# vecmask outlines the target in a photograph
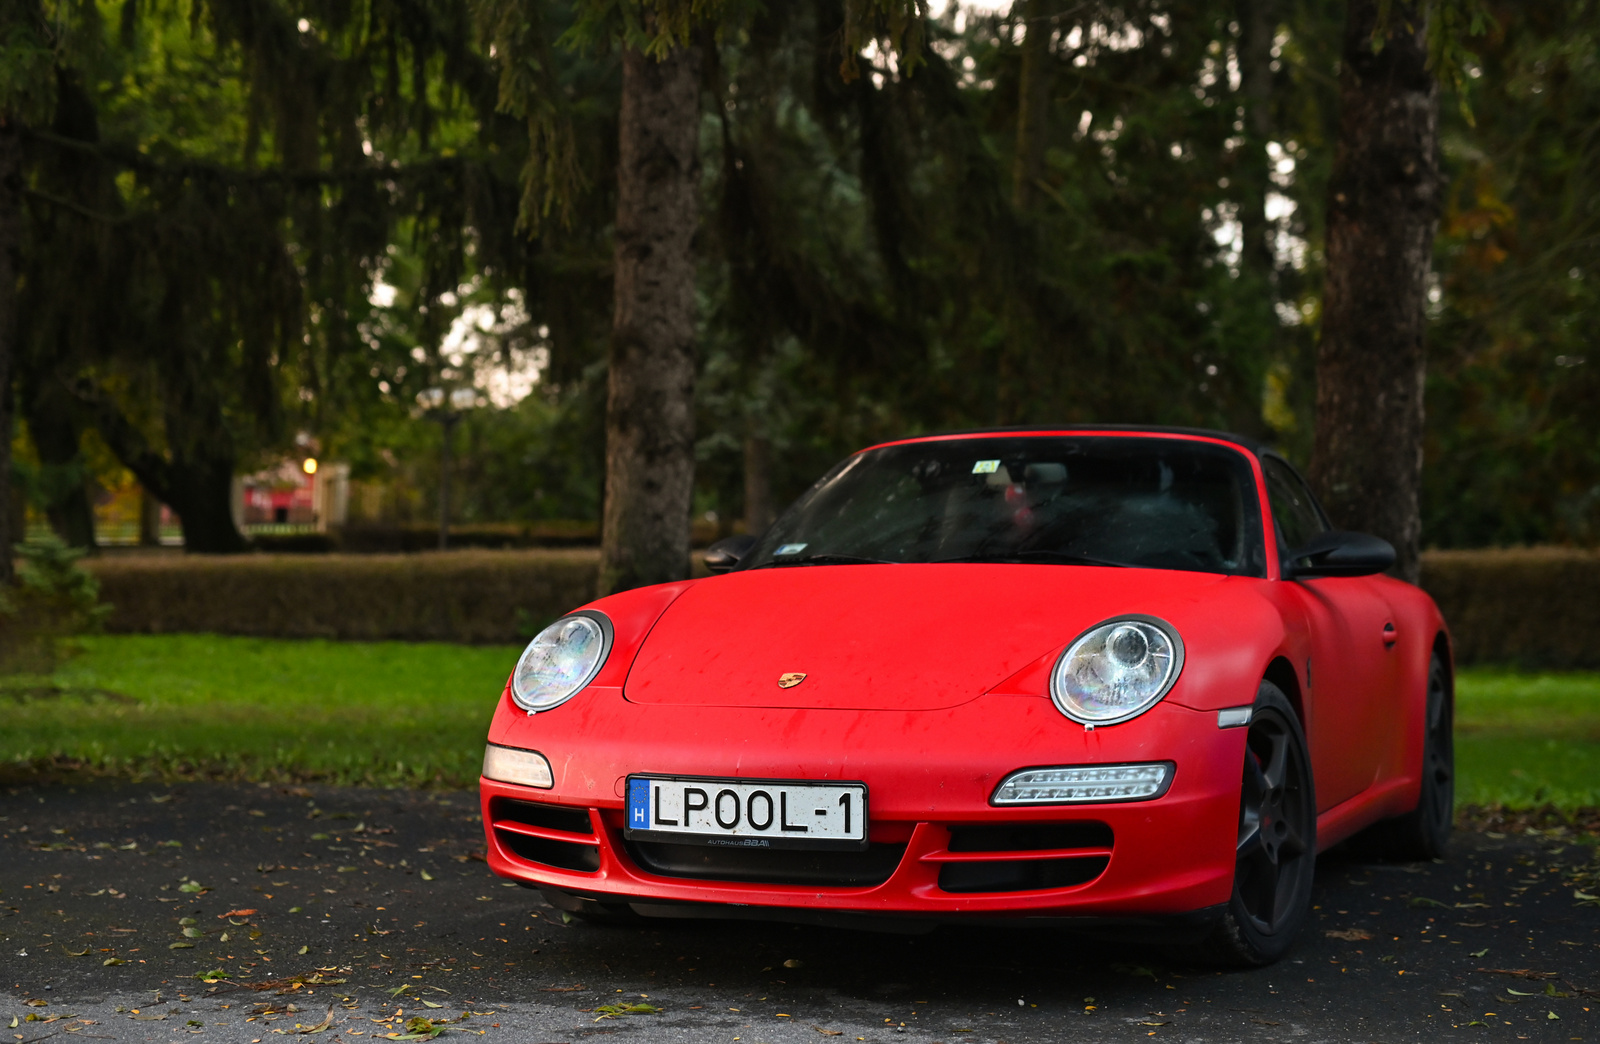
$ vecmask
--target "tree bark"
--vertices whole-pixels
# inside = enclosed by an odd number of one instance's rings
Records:
[[[141,487],[140,496],[140,511],[138,544],[143,547],[159,547],[162,504],[148,489]]]
[[[236,459],[230,440],[215,434],[224,431],[219,407],[214,404],[188,404],[196,410],[194,431],[213,433],[211,438],[174,436],[186,426],[169,410],[166,420],[170,458],[156,451],[137,428],[113,404],[88,389],[79,392],[80,399],[93,411],[96,429],[120,462],[132,472],[141,486],[171,508],[181,521],[185,550],[196,553],[227,554],[248,551],[250,544],[240,532],[233,516],[233,481]]]
[[[1238,53],[1241,81],[1240,89],[1245,105],[1245,143],[1238,169],[1241,197],[1240,216],[1243,242],[1242,259],[1245,268],[1269,284],[1274,274],[1275,262],[1265,210],[1265,196],[1272,188],[1270,160],[1265,150],[1273,132],[1271,51],[1276,25],[1276,0],[1236,0],[1236,13],[1240,26]]]
[[[1396,575],[1413,582],[1418,578],[1427,279],[1442,186],[1437,161],[1438,91],[1427,65],[1426,12],[1418,2],[1394,2],[1381,49],[1374,53],[1371,41],[1377,25],[1379,0],[1349,0],[1340,75],[1341,118],[1329,191],[1326,278],[1317,366],[1317,412],[1311,478],[1336,525],[1380,535],[1396,546]]]
[[[759,535],[772,525],[776,514],[771,485],[772,444],[769,438],[761,434],[748,434],[744,440],[743,455],[744,498],[745,527],[748,534]]]
[[[1016,146],[1013,167],[1013,201],[1017,211],[1025,213],[1034,207],[1038,194],[1037,185],[1042,175],[1047,136],[1050,101],[1051,67],[1050,43],[1052,37],[1055,0],[1025,0],[1023,7],[1026,30],[1022,50],[1018,95]]]
[[[26,375],[15,382],[20,387],[30,435],[39,456],[46,515],[51,527],[68,546],[89,549],[96,548],[93,508],[88,491],[86,467],[80,448],[81,429],[72,416],[75,404],[63,386],[49,373],[31,380]]]
[[[12,386],[13,362],[16,356],[17,319],[16,296],[17,277],[16,258],[20,236],[20,143],[15,121],[0,113],[0,585],[9,584],[13,575],[13,545],[21,540],[23,533],[12,531],[11,446],[13,423],[12,413],[14,398]]]
[[[606,478],[600,589],[605,593],[688,577],[694,458],[693,394],[694,384],[695,267],[691,243],[698,225],[700,50],[686,45],[659,62],[631,48],[624,50],[620,121],[613,330],[609,353]]]

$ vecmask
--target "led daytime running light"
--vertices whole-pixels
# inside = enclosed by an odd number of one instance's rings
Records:
[[[1169,762],[1135,764],[1037,768],[1017,771],[1006,777],[995,791],[990,802],[995,805],[1036,805],[1092,803],[1146,800],[1164,795],[1173,775],[1174,764]]]

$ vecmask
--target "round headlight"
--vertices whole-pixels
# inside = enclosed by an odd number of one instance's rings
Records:
[[[1131,719],[1149,709],[1166,694],[1177,678],[1183,663],[1183,645],[1176,632],[1163,622],[1149,618],[1124,618],[1097,625],[1072,643],[1058,661],[1051,676],[1051,697],[1066,716],[1085,725],[1113,724]]]
[[[549,709],[563,702],[588,684],[598,672],[609,651],[613,632],[608,619],[598,612],[582,612],[560,619],[544,629],[532,640],[520,656],[512,678],[512,694],[515,702],[530,713]]]

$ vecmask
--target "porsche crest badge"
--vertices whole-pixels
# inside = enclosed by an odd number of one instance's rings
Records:
[[[777,683],[780,688],[787,689],[796,686],[806,679],[807,674],[802,672],[791,672],[780,675]]]

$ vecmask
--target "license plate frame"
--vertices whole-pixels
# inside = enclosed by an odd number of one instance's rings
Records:
[[[762,779],[638,773],[629,775],[625,782],[624,839],[710,846],[763,849],[861,851],[868,847],[870,795],[865,782],[841,780]],[[697,825],[709,820],[716,825],[707,830],[687,827],[684,812],[690,790],[699,790],[707,804],[693,807]],[[826,810],[825,823],[849,819],[849,834],[832,828],[827,834],[811,830],[822,811]],[[732,792],[739,806],[733,828],[724,824],[730,803],[724,793]],[[764,828],[754,829],[746,822],[753,810],[766,815]],[[675,794],[658,790],[661,786],[682,788]],[[819,809],[814,799],[825,795],[828,803]],[[849,795],[849,806],[840,807],[840,798]],[[765,794],[766,802],[758,802],[757,793]],[[646,826],[637,826],[641,814]]]

